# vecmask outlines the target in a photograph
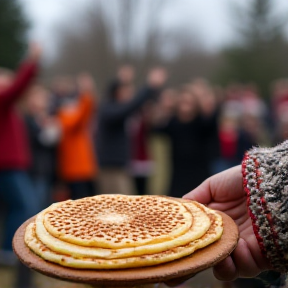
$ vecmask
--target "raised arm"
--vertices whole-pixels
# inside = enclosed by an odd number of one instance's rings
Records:
[[[103,117],[107,122],[112,123],[125,120],[128,117],[132,114],[138,109],[149,99],[151,99],[157,95],[159,90],[148,87],[144,87],[134,96],[132,100],[127,103],[113,103],[113,105],[106,105],[103,112]]]
[[[153,68],[149,73],[147,79],[147,86],[138,92],[132,100],[126,103],[113,103],[113,105],[108,105],[105,107],[105,111],[103,111],[103,118],[108,122],[115,122],[122,121],[132,114],[144,104],[147,100],[155,98],[159,93],[163,85],[166,80],[166,71],[161,68]]]
[[[29,54],[27,58],[20,67],[11,85],[7,88],[0,92],[0,109],[4,109],[10,105],[13,105],[23,94],[23,93],[32,81],[37,73],[38,63],[41,53],[41,48],[35,44],[30,46]]]

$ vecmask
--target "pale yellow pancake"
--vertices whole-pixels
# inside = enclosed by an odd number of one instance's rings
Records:
[[[64,202],[50,207],[44,216],[44,225],[49,234],[63,241],[82,246],[115,249],[131,247],[136,247],[144,245],[160,243],[174,239],[186,233],[190,228],[192,224],[193,218],[191,214],[183,204],[171,199],[162,197],[144,196],[108,195],[98,195],[77,200]]]
[[[168,262],[187,256],[191,254],[198,249],[202,248],[216,241],[221,237],[223,230],[223,225],[221,216],[212,210],[204,208],[212,223],[208,231],[200,238],[185,245],[173,248],[166,251],[150,255],[146,255],[131,257],[116,259],[112,259],[82,258],[77,258],[54,252],[44,245],[37,237],[35,231],[35,223],[31,223],[27,227],[25,235],[25,242],[32,251],[44,259],[64,266],[80,269],[115,269],[130,268],[150,266]]]
[[[46,246],[53,251],[57,252],[57,253],[69,255],[75,257],[101,258],[108,259],[123,258],[148,254],[154,254],[179,246],[184,245],[203,236],[210,227],[210,220],[203,210],[203,207],[198,207],[197,203],[190,201],[184,204],[188,210],[193,216],[193,221],[191,226],[187,232],[173,239],[159,243],[134,247],[116,249],[112,249],[92,247],[85,247],[65,242],[49,234],[43,223],[45,214],[47,210],[45,210],[38,214],[35,221],[36,223],[36,234],[38,239]],[[57,204],[53,204],[53,208],[57,207]]]

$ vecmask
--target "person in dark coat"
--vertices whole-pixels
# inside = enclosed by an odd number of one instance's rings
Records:
[[[147,85],[142,89],[133,97],[133,87],[130,83],[122,82],[116,79],[109,88],[106,100],[99,108],[99,112],[97,136],[97,153],[99,161],[100,169],[99,185],[101,193],[110,193],[133,194],[131,178],[127,170],[131,155],[130,150],[130,141],[127,129],[127,122],[130,116],[142,107],[145,102],[157,96],[161,87],[166,79],[166,73],[162,68],[152,69],[148,76]]]
[[[167,195],[174,197],[181,197],[190,190],[196,187],[210,175],[210,164],[213,159],[218,153],[218,145],[217,134],[217,122],[215,109],[211,109],[208,113],[203,113],[197,95],[190,86],[184,86],[181,90],[178,96],[178,100],[176,104],[176,113],[172,117],[164,118],[153,128],[156,133],[163,133],[168,136],[171,144],[171,166],[172,171],[170,187]],[[159,108],[161,110],[161,102]]]

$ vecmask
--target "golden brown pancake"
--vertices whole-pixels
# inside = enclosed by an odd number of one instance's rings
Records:
[[[47,210],[43,211],[37,215],[36,220],[35,230],[37,238],[46,246],[53,251],[63,254],[70,255],[74,257],[84,257],[97,258],[112,259],[158,253],[181,245],[184,245],[203,236],[210,227],[210,220],[203,210],[197,206],[194,202],[190,201],[189,203],[185,203],[187,209],[193,216],[193,222],[189,229],[186,233],[167,241],[135,247],[113,249],[82,246],[63,241],[51,235],[46,229],[43,222],[44,220],[44,216]]]
[[[63,202],[50,207],[44,216],[44,225],[49,234],[63,241],[82,246],[108,248],[119,248],[136,247],[149,244],[161,243],[175,238],[187,232],[191,226],[193,217],[186,207],[180,203],[164,197],[142,196],[110,195],[100,195],[76,200]]]
[[[172,261],[189,255],[198,249],[200,249],[216,241],[221,237],[223,230],[223,225],[221,216],[207,208],[206,209],[212,224],[207,232],[200,238],[182,246],[177,247],[155,254],[115,259],[85,258],[77,258],[63,254],[57,253],[46,247],[37,237],[35,231],[35,223],[28,224],[25,236],[25,242],[33,252],[46,260],[68,267],[80,269],[118,269],[142,267],[155,265]]]
[[[152,266],[173,261],[185,257],[206,246],[216,241],[221,237],[223,230],[222,217],[214,211],[194,201],[157,196],[99,195],[76,200],[70,200],[54,204],[37,215],[34,221],[27,226],[25,234],[25,243],[35,254],[48,261],[67,267],[82,269],[121,269]]]

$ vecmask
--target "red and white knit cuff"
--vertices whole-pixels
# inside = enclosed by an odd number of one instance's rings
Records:
[[[288,272],[288,141],[285,142],[273,148],[254,148],[246,152],[242,163],[243,185],[245,191],[247,195],[247,204],[252,222],[255,235],[258,241],[260,249],[264,255],[268,259],[275,270],[282,272]]]

